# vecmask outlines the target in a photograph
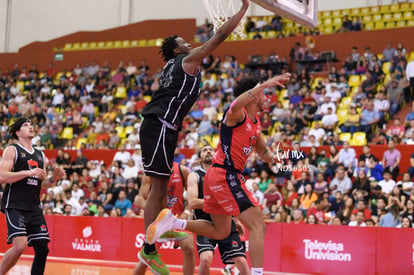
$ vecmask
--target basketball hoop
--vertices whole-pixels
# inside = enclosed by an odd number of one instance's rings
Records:
[[[215,32],[236,13],[239,9],[241,5],[241,0],[202,0],[207,10],[208,11],[214,27],[214,32]],[[244,15],[232,33],[244,39],[246,36],[244,29],[246,18]]]

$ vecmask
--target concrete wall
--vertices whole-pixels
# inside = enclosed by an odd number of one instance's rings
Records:
[[[174,19],[195,18],[198,24],[202,23],[208,14],[201,0],[156,0],[152,1],[144,0],[26,0],[0,0],[0,52],[16,52],[21,47],[35,41],[45,41],[78,31],[97,31],[120,26],[149,19]],[[319,10],[327,10],[374,5],[378,3],[389,4],[392,0],[319,0]],[[252,3],[247,15],[266,15],[270,13]],[[7,27],[8,14],[10,19]]]

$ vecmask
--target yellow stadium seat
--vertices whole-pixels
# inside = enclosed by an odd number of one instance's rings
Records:
[[[321,125],[321,121],[313,121],[312,120],[311,129],[315,129],[315,124],[318,122],[319,124],[320,125]]]
[[[218,112],[216,118],[217,116],[217,120],[220,121],[221,121],[224,115],[224,113],[222,112]]]
[[[340,17],[337,17],[333,18],[333,25],[337,26],[341,26],[342,24],[342,18]]]
[[[390,72],[391,62],[386,62],[382,64],[382,69],[384,73],[384,74],[388,74]]]
[[[330,18],[325,18],[323,22],[324,25],[331,25],[333,21],[332,22],[332,18],[328,17]]]
[[[354,8],[350,10],[352,11],[349,13],[353,16],[358,16],[360,13],[360,9],[358,8]]]
[[[155,41],[155,46],[159,47],[160,46],[162,45],[164,39],[162,38],[157,38]]]
[[[143,39],[142,39],[138,41],[138,46],[141,47],[147,46],[147,40]]]
[[[383,12],[388,12],[390,9],[391,8],[387,5],[384,5],[380,6],[380,11]]]
[[[361,79],[359,75],[352,75],[349,77],[348,84],[351,87],[359,86],[361,82]]]
[[[119,126],[115,127],[115,129],[117,132],[118,137],[121,139],[126,137],[126,135],[125,130],[123,126]]]
[[[122,43],[122,47],[129,47],[130,45],[130,40],[123,40]]]
[[[385,27],[388,29],[393,28],[395,28],[396,25],[395,22],[387,22]]]
[[[341,133],[339,136],[339,138],[340,140],[346,142],[344,141],[350,142],[351,140],[351,135],[352,137],[351,133]]]
[[[74,50],[78,50],[80,47],[80,43],[76,42],[78,43],[74,43],[72,49]]]
[[[366,133],[364,132],[357,132],[353,134],[352,139],[350,143],[351,146],[362,146],[366,145],[367,142],[366,137]]]
[[[407,26],[414,26],[414,20],[408,20],[407,22]]]
[[[332,12],[332,16],[340,16],[341,15],[341,11],[339,10],[333,10]]]
[[[138,47],[138,40],[133,40],[130,42],[130,46],[133,47]]]
[[[332,34],[334,32],[332,27],[330,25],[329,27],[325,27],[323,30],[323,33],[326,34]]]
[[[73,128],[71,127],[65,127],[61,133],[60,138],[63,139],[72,139],[73,137]]]
[[[280,92],[280,98],[283,99],[288,97],[288,90],[286,89],[282,89]]]
[[[410,54],[408,56],[408,60],[407,58],[408,62],[409,62],[414,60],[414,51],[410,52]]]
[[[284,108],[286,108],[286,110],[289,106],[289,100],[282,100],[283,109]]]
[[[327,17],[331,16],[331,12],[329,11],[323,11],[322,13],[323,17]]]
[[[147,42],[147,46],[155,46],[156,44],[156,39],[149,39]]]
[[[95,49],[97,46],[97,42],[90,42],[88,48],[91,49]]]
[[[401,12],[397,12],[393,14],[393,19],[397,21],[402,19],[403,16]]]
[[[380,21],[382,18],[382,14],[374,14],[373,16],[373,20],[376,21]]]
[[[342,99],[340,105],[339,103],[339,108],[342,109],[346,109],[350,107],[348,106],[350,106],[352,102],[352,98],[350,97],[345,97],[343,98]]]
[[[341,11],[341,15],[350,15],[351,13],[351,9],[345,9]]]
[[[373,22],[369,22],[369,23],[364,24],[364,29],[367,30],[373,30],[374,28],[374,23]]]
[[[89,44],[89,42],[82,42],[80,48],[84,50],[88,48]]]
[[[339,125],[344,123],[346,120],[348,116],[348,109],[338,109],[337,111],[338,123]]]
[[[370,9],[367,7],[363,7],[365,8],[361,8],[360,11],[361,14],[369,14],[370,13]]]
[[[375,23],[375,29],[384,29],[384,22],[383,21],[379,21]]]
[[[82,146],[82,144],[87,144],[87,138],[79,138],[77,141],[76,145],[76,149],[80,149]]]
[[[148,95],[144,95],[146,96],[143,96],[143,98],[146,102],[150,102],[152,100],[152,96]]]
[[[128,135],[132,133],[134,128],[136,127],[132,126],[126,126],[124,131],[126,135]]]
[[[401,20],[401,21],[396,22],[396,27],[400,28],[401,27],[406,27],[407,24],[405,20]]]
[[[399,4],[393,4],[390,6],[390,10],[394,12],[396,12],[400,10]]]
[[[113,48],[114,44],[114,42],[112,41],[106,41],[105,44],[105,48]]]
[[[64,46],[64,50],[71,50],[73,45],[71,44],[73,43],[66,43]]]
[[[121,86],[117,87],[117,88],[116,92],[114,96],[115,98],[119,98],[123,99],[127,97],[127,91],[126,87]]]
[[[403,15],[404,19],[411,19],[413,15],[411,11],[405,11]]]
[[[377,6],[373,6],[370,8],[370,12],[372,13],[376,13],[379,12],[379,7]]]
[[[98,117],[100,115],[99,108],[100,107],[94,106],[94,113],[95,117]]]
[[[105,46],[105,42],[104,41],[100,41],[99,43],[98,41],[97,48],[104,48]]]
[[[372,16],[370,15],[364,15],[362,18],[362,21],[365,23],[373,21],[372,20]]]
[[[126,114],[126,112],[127,110],[125,105],[120,105],[119,104],[118,109],[122,110],[122,113],[125,114]]]
[[[113,47],[116,48],[121,48],[122,44],[122,41],[118,40],[117,40],[113,42]]]
[[[387,22],[393,20],[393,15],[390,13],[386,13],[384,14],[383,15],[383,20]]]
[[[16,85],[19,89],[19,90],[23,92],[24,90],[24,81],[18,81],[17,80]]]
[[[410,10],[410,3],[401,3],[399,9],[399,10],[403,11]]]

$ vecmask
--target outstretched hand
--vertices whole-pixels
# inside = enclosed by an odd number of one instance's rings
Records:
[[[53,178],[56,182],[57,181],[63,178],[63,177],[66,173],[64,169],[59,167],[57,168],[55,168],[53,172]]]
[[[269,88],[277,86],[279,86],[283,88],[285,88],[285,83],[289,82],[291,74],[289,73],[285,73],[280,75],[279,75],[272,78],[268,80],[261,85],[265,87],[265,88]]]

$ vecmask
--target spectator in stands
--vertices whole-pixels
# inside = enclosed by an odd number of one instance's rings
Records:
[[[402,67],[403,65],[404,69],[407,63],[406,57],[405,56],[405,52],[404,55],[402,49],[398,49],[397,47],[396,54],[393,58],[391,63],[390,72],[393,73],[396,71],[398,66],[401,66],[401,61],[402,63]]]
[[[113,159],[113,162],[115,162],[117,161],[121,163],[122,167],[125,167],[128,163],[129,159],[130,161],[131,156],[130,152],[129,152],[125,150],[125,146],[121,145],[119,149],[120,150],[116,152]]]
[[[414,220],[414,201],[409,199],[408,201],[407,199],[406,207],[405,211],[401,214],[402,217],[406,217],[410,219],[410,220]]]
[[[357,210],[356,215],[355,213],[356,218],[355,220],[348,223],[348,226],[358,226],[365,227],[366,225],[364,221],[364,211],[360,210],[354,209]]]
[[[342,67],[345,71],[346,75],[351,75],[355,73],[356,67],[357,62],[353,60],[352,55],[348,55],[350,56],[347,56],[345,61]]]
[[[386,169],[383,173],[383,175],[384,179],[378,182],[378,185],[381,186],[382,190],[383,193],[388,197],[391,193],[396,183],[391,177],[391,173],[387,170]]]
[[[349,173],[347,174],[352,173],[356,156],[355,150],[352,148],[350,148],[349,143],[348,141],[344,141],[344,143],[343,148],[340,149],[339,154],[338,164],[342,164],[348,172]]]
[[[247,33],[254,32],[256,29],[256,25],[254,21],[253,21],[251,17],[249,17],[248,16],[247,21],[245,25],[245,30]]]
[[[65,189],[65,204],[71,206],[70,209],[71,212],[70,213],[71,216],[77,216],[81,215],[82,209],[80,204],[78,200],[72,197],[72,191],[71,189],[67,189],[66,191]],[[64,209],[64,213],[68,213],[66,210],[68,209]]]
[[[399,167],[401,159],[401,154],[399,150],[395,148],[395,142],[391,139],[388,143],[388,150],[384,151],[382,163],[385,170],[385,171],[389,171],[391,173],[394,180],[396,179],[399,173]]]
[[[318,200],[318,194],[313,191],[313,188],[311,184],[309,183],[305,185],[304,192],[300,197],[300,209],[303,211],[307,211],[316,200]]]
[[[278,32],[282,31],[282,19],[279,15],[275,15],[272,19],[270,25],[270,29],[273,30],[278,31]]]
[[[381,126],[385,124],[386,122],[385,114],[388,114],[389,112],[390,107],[390,103],[388,99],[385,96],[383,92],[378,92],[374,101],[374,110],[375,110],[379,113],[380,117],[379,126]]]
[[[342,25],[341,32],[343,32],[352,31],[353,29],[353,25],[352,21],[347,14],[345,14],[343,19],[342,21]]]
[[[394,56],[395,50],[392,46],[392,43],[390,42],[388,42],[385,49],[384,49],[382,53],[383,57],[381,61],[383,62],[381,63],[390,62],[391,62]]]
[[[314,203],[312,207],[309,208],[306,214],[307,215],[308,221],[311,216],[313,216],[315,217],[318,224],[324,224],[324,212],[323,210],[327,200],[323,198],[318,198]]]
[[[124,190],[121,190],[118,195],[118,198],[115,203],[115,209],[120,209],[121,213],[121,216],[125,216],[127,212],[127,209],[131,209],[132,208],[132,204],[131,201],[126,198],[126,194]]]
[[[390,207],[395,204],[396,205],[398,206],[400,210],[403,210],[406,203],[407,196],[406,198],[405,194],[402,191],[402,185],[395,185],[392,190],[389,197],[388,198],[388,207]]]
[[[85,103],[82,105],[81,114],[84,116],[88,117],[90,125],[91,124],[92,124],[94,120],[94,112],[95,114],[94,106],[90,101],[89,99],[86,99]]]
[[[360,16],[355,16],[353,22],[352,30],[355,31],[361,31],[363,27],[363,24],[360,18]]]
[[[336,171],[336,176],[332,180],[330,183],[329,189],[331,190],[332,194],[334,194],[338,191],[342,193],[343,194],[347,194],[351,191],[352,187],[352,183],[349,177],[346,175],[345,170],[343,166],[338,166],[338,167]],[[336,198],[333,196],[331,196],[330,200],[334,200]]]
[[[396,227],[400,226],[401,222],[399,216],[399,209],[397,205],[392,205],[389,209],[387,214],[383,215],[380,220],[379,225],[381,227]]]
[[[337,116],[333,111],[331,107],[328,107],[327,112],[322,118],[321,122],[325,132],[333,132],[333,131],[336,127],[337,121],[338,123],[338,118]]]
[[[267,23],[263,16],[262,15],[256,23],[255,22],[256,31],[267,31],[268,29]]]
[[[254,40],[261,40],[263,38],[261,34],[257,29],[255,33],[255,35],[251,38]]]
[[[371,100],[367,102],[367,104],[366,109],[363,110],[361,114],[361,119],[360,124],[361,124],[358,129],[358,131],[364,132],[368,134],[369,135],[372,134],[372,130],[373,126],[377,124],[380,120],[380,114],[374,108],[374,104],[372,100]],[[368,140],[370,140],[370,137],[368,136]]]
[[[327,114],[328,112],[328,108],[331,108],[333,113],[336,113],[336,106],[334,102],[331,102],[331,100],[329,96],[325,96],[324,99],[323,103],[319,106],[318,110],[315,115],[314,120],[321,120],[323,116]]]
[[[404,126],[401,125],[400,118],[395,116],[393,124],[387,131],[386,134],[388,139],[390,139],[394,136],[396,136],[400,138],[401,139],[403,138],[405,134],[405,130]]]

